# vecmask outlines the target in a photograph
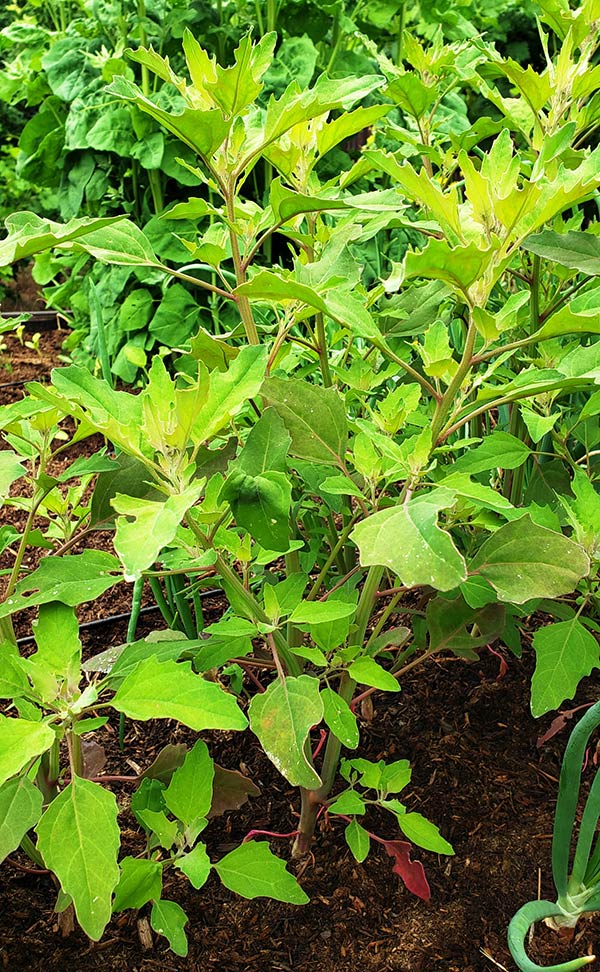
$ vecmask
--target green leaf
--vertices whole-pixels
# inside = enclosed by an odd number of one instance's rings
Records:
[[[26,473],[26,467],[22,465],[15,453],[8,448],[0,452],[0,502],[4,502],[8,496],[11,485]]]
[[[212,866],[204,844],[198,843],[190,852],[178,858],[175,862],[175,867],[183,873],[188,879],[194,888],[198,890],[205,884]]]
[[[549,230],[545,230],[537,234],[528,237],[522,244],[524,249],[561,266],[581,272],[591,276],[600,275],[600,238],[593,233],[572,231],[565,233],[559,233]]]
[[[370,835],[354,818],[345,829],[345,839],[355,859],[358,863],[362,863],[369,854],[370,846]]]
[[[105,89],[107,93],[134,103],[143,111],[156,120],[199,155],[210,156],[226,137],[231,125],[231,120],[224,117],[220,109],[199,110],[185,107],[181,113],[171,113],[159,107],[142,93],[139,87],[126,78],[120,76],[114,78],[111,84]],[[145,52],[130,51],[128,55],[137,60],[141,60],[140,54]]]
[[[167,938],[171,949],[175,954],[184,957],[188,955],[188,943],[186,934],[184,929],[189,919],[181,907],[173,901],[159,900],[153,904],[150,917],[151,926],[155,932]]]
[[[497,468],[508,469],[515,469],[522,465],[531,454],[531,450],[518,438],[506,432],[498,431],[492,433],[478,446],[464,453],[455,463],[453,467],[453,472],[467,473],[472,475]]]
[[[170,496],[163,502],[133,498],[118,493],[112,500],[112,506],[120,515],[116,521],[115,548],[124,565],[125,577],[126,581],[135,581],[140,577],[142,572],[153,564],[161,550],[173,540],[184,516],[202,494],[204,480],[197,480],[181,493]]]
[[[16,849],[27,832],[31,828],[37,823],[42,813],[43,797],[40,790],[25,776],[20,776],[5,782],[0,788],[0,863],[4,860],[6,856]]]
[[[291,483],[283,472],[270,471],[254,476],[234,471],[221,491],[220,498],[228,501],[238,526],[249,532],[264,548],[285,552],[289,549],[290,533]]]
[[[297,624],[325,624],[352,616],[356,610],[356,604],[333,599],[325,601],[304,601],[295,608],[290,616],[290,622]]]
[[[118,582],[118,577],[111,573],[118,569],[118,561],[110,554],[103,551],[88,549],[84,553],[62,557],[47,557],[42,560],[39,567],[18,584],[13,595],[0,605],[0,618],[8,616],[22,609],[55,601],[59,601],[72,607],[95,599]]]
[[[207,747],[203,740],[198,740],[187,754],[183,765],[176,769],[172,776],[168,787],[162,795],[168,809],[186,826],[186,830],[193,833],[195,838],[205,822],[211,807],[213,790],[214,766]]]
[[[400,690],[400,685],[393,675],[383,668],[373,659],[368,657],[360,658],[349,666],[348,672],[352,679],[361,684],[377,688],[383,691],[391,691],[396,692]]]
[[[265,409],[259,420],[252,428],[236,463],[239,468],[249,476],[257,476],[269,471],[286,472],[286,459],[291,443],[291,439],[281,418],[274,408],[270,407]]]
[[[423,848],[440,854],[455,855],[452,847],[440,834],[438,828],[419,813],[412,812],[398,815],[398,823],[405,836],[414,843]]]
[[[360,735],[355,715],[346,701],[336,692],[327,686],[321,690],[321,698],[323,702],[325,723],[341,743],[349,749],[354,749],[358,746]]]
[[[531,712],[537,718],[547,712],[558,708],[564,700],[574,697],[578,684],[582,678],[589,675],[594,668],[600,667],[600,645],[596,637],[575,617],[569,620],[553,623],[537,629],[533,638],[533,644],[536,654],[536,668],[532,679],[531,692]]]
[[[66,788],[49,804],[36,829],[38,840],[37,846],[46,866],[57,875],[63,892],[71,896],[79,923],[87,935],[94,941],[99,940],[110,918],[112,894],[120,879],[117,858],[120,840],[120,832],[117,820],[118,810],[115,795],[96,783],[74,776]]]
[[[347,439],[346,411],[342,399],[333,388],[327,389],[312,385],[298,379],[269,378],[263,384],[262,393],[265,400],[273,406],[283,421],[291,438],[291,450],[294,456],[320,463],[335,464],[344,457]]]
[[[13,699],[30,693],[30,687],[18,649],[11,643],[0,644],[0,699]]]
[[[131,718],[145,720],[160,718],[174,719],[197,731],[211,728],[226,729],[244,729],[247,725],[246,718],[238,707],[234,698],[217,685],[192,672],[190,664],[167,660],[162,663],[151,657],[141,662],[123,681],[112,701],[113,707]]]
[[[84,235],[79,235],[74,245],[83,249],[96,259],[111,264],[134,267],[161,267],[149,241],[142,231],[133,223],[128,220],[122,220],[118,222],[90,232]]]
[[[391,568],[406,586],[429,585],[439,590],[449,590],[466,580],[467,574],[465,560],[456,548],[449,534],[438,527],[437,520],[438,511],[453,505],[454,495],[445,490],[439,490],[434,493],[416,497],[407,503],[382,511],[368,517],[356,526],[350,538],[359,546],[361,562],[364,566],[377,565]]]
[[[590,567],[589,559],[582,547],[560,534],[538,525],[527,515],[500,527],[482,546],[469,567],[469,574],[482,576],[494,587],[500,600],[520,604],[537,597],[555,598],[572,592],[581,578],[588,575]]]
[[[159,344],[172,348],[180,346],[186,342],[197,329],[200,318],[200,308],[198,304],[190,294],[181,284],[176,282],[169,286],[149,325],[149,332]]]
[[[263,382],[268,355],[268,346],[244,346],[225,372],[213,371],[210,376],[210,390],[205,401],[200,408],[196,402],[191,406],[193,421],[191,434],[194,442],[206,442],[225,427],[236,414],[253,398],[257,395]]]
[[[34,254],[42,252],[77,239],[96,229],[111,225],[124,217],[116,217],[92,219],[88,218],[74,219],[64,224],[60,224],[41,218],[32,212],[20,212],[7,217],[5,224],[8,234],[0,243],[0,266],[7,266]]]
[[[305,746],[311,727],[320,723],[323,716],[323,704],[319,694],[319,679],[306,675],[273,680],[265,692],[254,696],[249,707],[250,727],[259,739],[265,752],[277,768],[292,785],[315,789],[321,785],[320,778],[306,757]]]
[[[125,857],[119,864],[121,875],[115,891],[115,897],[113,903],[113,914],[128,909],[139,909],[148,902],[154,899],[160,898],[162,887],[162,876],[163,866],[159,861],[129,857]]]
[[[56,737],[54,731],[46,724],[18,718],[10,718],[0,714],[0,786],[22,769],[36,757],[47,751],[52,745]]]
[[[329,812],[333,813],[337,813],[345,815],[363,815],[366,811],[366,805],[364,800],[352,789],[345,791],[330,804],[328,808]]]
[[[294,876],[287,871],[284,861],[274,855],[265,841],[248,841],[225,856],[214,866],[223,884],[230,890],[246,898],[267,897],[277,900],[297,904],[304,904],[308,902],[308,897],[298,884]]]
[[[66,680],[71,691],[75,689],[79,683],[81,675],[81,643],[79,637],[79,627],[74,609],[57,601],[40,607],[37,621],[33,621],[32,626],[38,649],[36,653],[28,658],[27,666],[35,672],[40,669],[56,677],[59,681]]]

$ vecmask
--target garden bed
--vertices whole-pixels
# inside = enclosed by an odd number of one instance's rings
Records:
[[[92,944],[78,927],[65,938],[53,912],[56,890],[49,875],[28,873],[29,860],[15,853],[6,864],[0,898],[0,959],[4,968],[57,971],[66,967],[115,970],[182,970],[239,969],[347,972],[360,968],[368,972],[482,972],[496,968],[515,970],[505,942],[508,921],[522,901],[551,894],[550,841],[559,763],[566,732],[537,749],[536,740],[552,721],[550,715],[538,723],[528,714],[532,651],[521,662],[507,656],[507,671],[495,655],[484,648],[478,661],[469,664],[455,658],[430,663],[426,671],[407,673],[399,698],[378,694],[373,699],[376,717],[365,707],[361,719],[362,755],[368,758],[410,759],[414,775],[405,802],[439,824],[457,852],[453,859],[414,850],[423,862],[433,891],[429,905],[413,897],[401,886],[383,849],[374,852],[364,864],[356,864],[345,842],[342,827],[322,819],[310,858],[291,864],[311,902],[302,908],[262,899],[249,902],[231,894],[212,877],[201,892],[194,892],[186,881],[171,872],[166,890],[189,914],[189,954],[184,960],[170,952],[164,939],[152,935],[142,943],[145,910],[120,915],[110,923],[101,942]],[[254,736],[204,733],[212,755],[220,765],[246,773],[263,791],[232,816],[227,814],[209,824],[210,848],[220,855],[234,848],[252,828],[285,833],[295,828],[297,796],[262,753]],[[122,775],[141,769],[168,743],[193,740],[194,734],[173,722],[128,723],[123,754],[118,748],[115,717],[97,736],[109,757],[104,773]],[[9,400],[19,396],[19,380],[44,377],[56,361],[63,335],[53,331],[42,333],[39,352],[33,353],[12,336],[6,337],[14,386],[4,389]],[[529,951],[539,963],[548,964],[591,951],[600,922],[580,923],[576,942],[568,945],[539,925]],[[130,588],[119,586],[77,611],[82,623],[99,616],[128,615]],[[127,622],[124,618],[82,632],[87,657],[126,640]],[[138,826],[127,810],[130,786],[114,783],[127,850],[135,855],[142,847]],[[598,693],[592,679],[582,681],[576,703],[594,700]],[[218,596],[206,599],[206,619],[215,621],[223,607]],[[272,838],[271,845],[282,857],[290,858],[290,839]],[[390,840],[397,836],[388,818],[371,821]],[[156,616],[141,617],[138,631],[141,636],[157,626]],[[592,776],[595,760],[590,760],[587,776]]]

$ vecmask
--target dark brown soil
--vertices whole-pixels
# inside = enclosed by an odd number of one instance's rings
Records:
[[[565,731],[538,749],[535,741],[551,722],[551,715],[537,722],[529,715],[529,682],[533,665],[531,649],[521,662],[508,657],[508,670],[501,678],[498,658],[484,649],[478,661],[468,664],[452,658],[409,672],[399,696],[375,695],[372,718],[362,721],[360,754],[368,758],[411,759],[414,778],[402,801],[435,821],[456,849],[453,859],[415,850],[425,867],[433,893],[429,905],[409,895],[392,872],[390,859],[377,847],[361,866],[355,863],[344,841],[342,825],[323,818],[310,859],[289,863],[312,900],[302,908],[266,900],[244,901],[223,888],[214,875],[199,893],[170,871],[166,877],[165,896],[180,903],[188,915],[189,956],[182,960],[169,951],[163,938],[153,935],[151,947],[144,952],[138,933],[146,912],[121,914],[109,926],[101,943],[91,943],[78,928],[64,939],[53,911],[57,891],[48,876],[23,872],[28,861],[16,853],[3,865],[0,892],[0,967],[35,972],[102,970],[109,972],[205,972],[210,970],[272,972],[492,972],[496,969],[516,972],[505,943],[507,923],[517,907],[531,898],[552,896],[550,842],[560,756],[566,740]],[[263,792],[239,810],[212,821],[204,834],[212,860],[235,847],[252,828],[287,833],[296,826],[299,797],[262,754],[256,739],[248,733],[203,733],[214,759],[229,769],[242,769]],[[146,766],[166,743],[193,740],[194,734],[171,723],[128,724],[124,754],[119,752],[114,721],[97,734],[109,757],[105,772],[128,774]],[[539,963],[550,964],[593,951],[600,934],[600,922],[582,922],[575,943],[568,945],[539,925],[528,952]],[[113,784],[122,810],[121,824],[128,853],[140,853],[144,846],[128,807],[129,785]],[[85,635],[85,653],[93,653],[125,640],[126,622],[115,622]],[[86,607],[81,617],[129,610],[130,587],[122,584],[101,602]],[[367,820],[369,828],[384,838],[397,838],[392,819],[373,813]],[[597,699],[597,678],[582,682],[576,703]],[[290,839],[272,838],[271,848],[289,860]],[[141,633],[161,624],[148,614],[140,627]],[[207,601],[209,618],[219,614],[219,600]],[[595,770],[592,759],[584,777],[589,782]]]

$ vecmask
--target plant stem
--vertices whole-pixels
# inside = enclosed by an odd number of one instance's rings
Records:
[[[308,853],[316,824],[318,809],[328,797],[336,777],[341,752],[342,742],[330,731],[327,741],[321,771],[322,784],[318,789],[311,791],[301,788],[301,811],[298,832],[292,851],[292,857],[300,857]],[[370,566],[358,603],[356,615],[356,630],[353,637],[358,645],[362,646],[373,608],[376,602],[378,589],[384,570],[382,566]],[[341,676],[338,692],[341,698],[349,704],[357,684],[346,671]]]
[[[231,180],[225,194],[226,209],[229,226],[229,234],[237,286],[241,286],[246,280],[246,273],[240,252],[238,238],[234,228],[235,220],[235,181]],[[248,343],[257,346],[260,342],[249,299],[242,295],[237,295],[236,300]]]
[[[446,391],[438,403],[432,422],[432,440],[434,447],[437,443],[439,435],[442,430],[447,417],[454,404],[458,392],[473,363],[473,354],[477,331],[472,318],[468,327],[463,354],[458,368]]]

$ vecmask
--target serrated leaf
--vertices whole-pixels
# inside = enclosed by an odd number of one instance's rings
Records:
[[[125,579],[129,581],[137,580],[143,571],[153,565],[161,550],[173,540],[184,516],[199,498],[203,488],[203,480],[193,482],[184,492],[170,496],[163,502],[133,498],[118,493],[112,500],[112,506],[119,515],[116,521],[116,530],[114,545],[124,565]]]
[[[292,785],[315,789],[321,785],[320,778],[307,759],[304,748],[311,727],[320,723],[323,716],[323,704],[319,694],[319,679],[306,675],[296,677],[287,677],[283,680],[277,679],[271,683],[265,692],[254,696],[249,707],[250,727],[259,739],[266,754],[278,769]]]
[[[454,500],[453,494],[439,490],[435,493],[413,499],[409,502],[377,513],[365,519],[356,526],[350,538],[359,546],[361,562],[364,566],[377,565],[391,568],[406,586],[429,585],[439,590],[449,590],[466,580],[467,572],[464,559],[454,545],[451,537],[437,525],[438,510],[451,506]]]
[[[226,729],[244,729],[247,725],[246,718],[237,705],[236,700],[217,685],[192,672],[190,664],[171,661],[158,662],[155,658],[151,657],[141,662],[123,681],[112,701],[113,707],[131,718],[145,720],[160,718],[174,719],[197,731],[211,728]]]
[[[456,461],[453,467],[453,472],[467,473],[471,475],[497,468],[508,469],[515,469],[524,463],[531,453],[530,449],[518,438],[506,432],[496,431],[484,439],[481,445],[467,451]]]
[[[27,832],[31,828],[37,823],[42,813],[43,797],[40,790],[25,776],[20,776],[5,782],[0,788],[0,863],[4,860],[6,856],[16,849]]]
[[[600,667],[600,645],[596,637],[575,617],[571,619],[551,624],[537,629],[533,638],[533,644],[536,654],[536,666],[531,685],[531,712],[537,718],[547,712],[558,708],[565,700],[573,697],[581,679],[591,673],[594,668]]]
[[[590,567],[589,559],[582,547],[562,535],[538,525],[527,515],[500,527],[482,546],[469,567],[469,574],[482,576],[494,587],[500,600],[520,604],[537,597],[555,598],[572,592],[581,578],[588,574]]]
[[[225,856],[214,866],[223,884],[230,890],[246,898],[267,897],[277,900],[297,904],[306,904],[309,898],[298,884],[294,876],[287,871],[284,861],[274,855],[265,841],[248,841]]]
[[[87,935],[95,941],[99,940],[110,918],[112,894],[120,879],[117,857],[120,841],[120,832],[117,820],[118,809],[114,795],[100,785],[75,776],[68,785],[48,806],[36,828],[38,839],[37,847],[46,865],[59,879],[63,892],[71,896],[79,923]]]
[[[551,230],[545,230],[537,234],[528,237],[522,244],[523,248],[543,258],[568,268],[582,272],[589,276],[600,275],[600,239],[592,233],[571,231],[566,233],[558,233]]]

